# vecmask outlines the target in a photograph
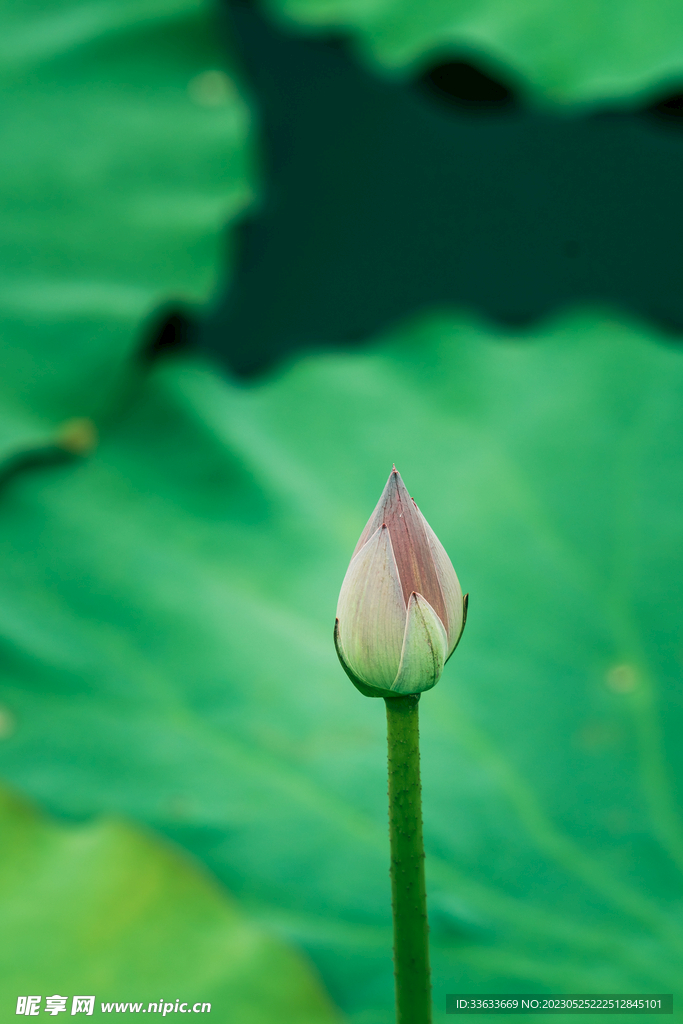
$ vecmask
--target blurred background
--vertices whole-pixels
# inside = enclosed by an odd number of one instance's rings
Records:
[[[471,595],[467,630],[439,685],[421,700],[423,797],[436,1021],[445,1022],[446,993],[672,993],[680,1017],[683,922],[681,785],[683,552],[683,209],[683,11],[670,0],[593,4],[554,0],[509,6],[501,0],[281,0],[213,5],[195,0],[37,0],[0,9],[2,94],[0,348],[0,1018],[14,1019],[19,996],[40,995],[95,995],[94,1017],[137,1002],[211,1004],[212,1019],[243,1024],[391,1024],[393,1014],[384,706],[353,689],[338,664],[331,637],[338,591],[354,546],[395,462]]]

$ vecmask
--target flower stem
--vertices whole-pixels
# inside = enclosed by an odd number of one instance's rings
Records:
[[[387,713],[389,800],[391,865],[390,869],[394,930],[394,953],[397,1024],[431,1024],[431,996],[421,803],[419,760],[418,695],[385,697]]]

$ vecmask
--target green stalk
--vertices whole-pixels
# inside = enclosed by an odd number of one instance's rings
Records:
[[[421,791],[419,765],[418,694],[414,695],[386,697],[388,747],[389,808],[391,863],[390,867],[394,932],[394,953],[397,1024],[431,1024],[431,995],[421,802]]]

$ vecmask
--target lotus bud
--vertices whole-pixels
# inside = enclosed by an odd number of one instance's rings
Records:
[[[467,595],[463,596],[456,574],[445,550],[408,493],[395,466],[379,501],[356,546],[340,592],[335,629],[335,645],[340,662],[355,686],[366,696],[379,697],[422,693],[435,685],[462,635],[467,615]]]

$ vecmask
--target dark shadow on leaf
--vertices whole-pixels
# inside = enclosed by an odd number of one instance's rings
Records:
[[[666,95],[652,103],[645,108],[644,113],[652,119],[662,124],[678,128],[683,130],[683,92],[678,92]]]
[[[186,352],[193,347],[196,327],[194,318],[188,310],[178,307],[170,307],[156,314],[149,325],[139,352],[139,356],[142,362],[147,364],[155,362],[161,358]]]
[[[683,171],[683,133],[672,132],[641,112],[606,111],[582,116],[528,109],[515,100],[519,90],[479,65],[472,55],[435,64],[411,81],[375,73],[354,56],[352,41],[320,38],[272,22],[256,7],[234,0],[228,6],[231,51],[237,54],[256,110],[263,184],[258,209],[238,229],[231,281],[200,326],[198,342],[240,376],[258,375],[301,352],[333,347],[350,349],[408,319],[434,309],[471,309],[503,325],[520,328],[574,304],[609,306],[683,330],[683,208],[679,198]]]
[[[418,85],[426,95],[457,110],[480,114],[507,112],[517,105],[513,89],[501,80],[493,77],[470,61],[464,60],[452,60],[435,64],[423,73],[418,80]]]

